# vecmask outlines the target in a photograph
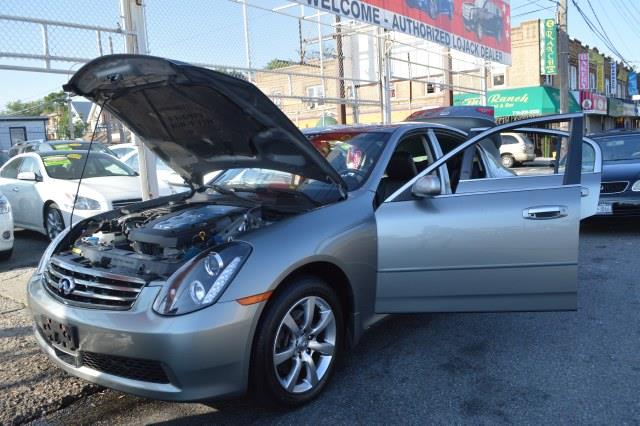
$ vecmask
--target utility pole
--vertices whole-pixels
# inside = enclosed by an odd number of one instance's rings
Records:
[[[70,122],[68,123],[69,129],[69,139],[73,140],[75,137],[75,130],[73,121],[73,117],[71,101],[71,96],[67,95],[68,120]]]
[[[148,54],[147,35],[145,18],[143,0],[120,0],[120,4],[124,30],[133,34],[126,34],[125,47],[126,53],[141,54]],[[141,140],[137,136],[132,133],[132,141],[138,146],[140,175],[142,190],[142,199],[148,200],[159,196],[159,190],[156,169],[156,158],[155,154],[143,145]]]
[[[346,100],[344,74],[344,65],[343,42],[341,26],[341,19],[339,15],[335,15],[336,33],[336,45],[338,64],[338,79],[337,83],[338,87],[338,95],[340,102],[337,107],[338,122],[341,124],[346,124]]]
[[[453,106],[453,78],[452,67],[453,69],[451,51],[448,47],[444,49],[445,70],[444,75],[445,96],[445,101],[447,106]]]
[[[567,17],[567,0],[559,0],[557,11],[558,33],[558,68],[560,99],[560,113],[568,113],[568,80],[569,74],[568,70],[569,66],[568,60],[569,52],[568,46]]]
[[[249,81],[251,81],[251,70],[252,66],[251,55],[250,41],[249,34],[249,27],[248,18],[247,5],[246,0],[242,0],[241,3],[242,7],[243,25],[245,44],[245,53],[246,67],[250,70],[248,73]]]

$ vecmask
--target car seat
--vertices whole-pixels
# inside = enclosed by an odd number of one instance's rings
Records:
[[[398,151],[393,153],[386,170],[386,174],[387,176],[382,179],[378,188],[377,195],[378,201],[381,202],[388,198],[392,194],[417,175],[417,171],[416,166],[410,153],[405,151]]]

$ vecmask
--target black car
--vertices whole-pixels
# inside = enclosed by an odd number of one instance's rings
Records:
[[[589,136],[601,146],[603,161],[599,206],[597,214],[601,216],[640,216],[640,131],[619,131]]]
[[[475,33],[479,41],[482,41],[485,35],[493,36],[499,43],[502,39],[504,31],[503,11],[496,3],[491,0],[474,0],[472,1],[463,3],[462,8],[462,12],[464,27],[467,31]]]

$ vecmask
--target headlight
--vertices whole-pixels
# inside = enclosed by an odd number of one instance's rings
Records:
[[[3,214],[11,212],[11,208],[10,204],[8,200],[4,195],[0,195],[0,214]]]
[[[65,198],[64,207],[70,211],[73,207],[73,201],[75,198],[75,210],[100,210],[100,203],[96,200],[86,197],[81,196],[69,193],[65,193]]]
[[[248,244],[240,242],[233,242],[217,247],[215,251],[211,250],[205,251],[186,263],[171,276],[154,303],[153,310],[163,315],[179,315],[189,313],[211,305],[217,301],[244,263],[251,252],[251,248]]]
[[[55,250],[62,240],[69,232],[71,228],[67,228],[59,233],[51,242],[45,251],[40,261],[36,270],[36,275],[42,275],[47,265],[50,258]]]
[[[636,180],[633,184],[631,188],[632,191],[635,192],[640,192],[640,180]]]

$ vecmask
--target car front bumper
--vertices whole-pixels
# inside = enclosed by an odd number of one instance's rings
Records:
[[[627,194],[615,196],[608,196],[604,194],[600,196],[598,213],[596,213],[596,217],[606,217],[610,216],[621,217],[633,217],[640,216],[640,193],[634,193],[632,197]],[[604,206],[609,204],[610,208],[604,208]]]
[[[13,220],[11,212],[0,214],[0,252],[8,251],[12,249],[14,244],[14,227]]]
[[[149,398],[177,401],[192,401],[238,395],[246,392],[252,340],[259,305],[242,306],[236,302],[219,303],[196,312],[174,317],[159,316],[150,308],[161,287],[144,287],[131,310],[125,311],[80,308],[64,304],[50,294],[43,286],[40,277],[34,276],[28,284],[28,303],[35,321],[34,328],[37,341],[46,354],[59,366],[70,374],[103,386]],[[66,353],[60,345],[53,345],[43,327],[47,319],[75,331],[77,348]],[[160,375],[167,380],[155,380]]]

